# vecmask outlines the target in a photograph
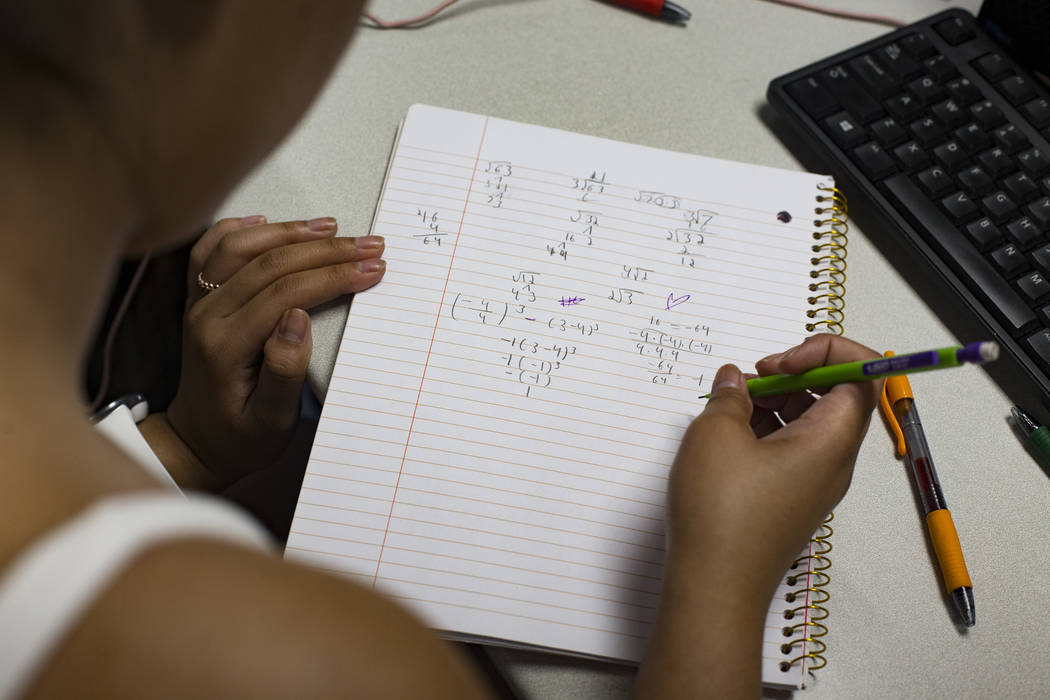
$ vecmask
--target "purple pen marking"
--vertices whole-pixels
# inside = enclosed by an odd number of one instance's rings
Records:
[[[563,307],[580,304],[582,302],[586,299],[577,296],[567,297],[569,298],[563,296],[559,301],[559,302]]]
[[[685,294],[679,297],[675,297],[673,292],[667,296],[666,311],[687,301],[691,298],[691,294]]]
[[[777,213],[776,217],[780,222],[785,223],[789,223],[792,219],[791,214],[785,210],[783,210]]]

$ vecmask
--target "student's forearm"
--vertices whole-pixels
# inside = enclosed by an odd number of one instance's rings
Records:
[[[167,419],[166,413],[152,413],[137,426],[157,457],[181,489],[203,491],[219,491],[223,486],[223,482],[203,464],[173,429]]]
[[[635,697],[668,699],[683,698],[757,698],[761,692],[761,652],[767,602],[762,591],[753,591],[747,580],[736,580],[708,562],[672,562],[668,566],[657,620],[636,682]]]

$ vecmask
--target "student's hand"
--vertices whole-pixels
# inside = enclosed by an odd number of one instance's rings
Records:
[[[881,381],[837,385],[818,398],[806,392],[750,401],[741,371],[728,364],[716,373],[710,401],[686,433],[673,468],[670,489],[669,542],[675,553],[715,554],[722,568],[731,568],[760,595],[770,595],[782,575],[849,485],[854,463],[882,385]],[[762,359],[755,365],[759,375],[798,373],[818,366],[879,357],[877,353],[853,341],[831,335],[816,335],[788,351]],[[782,427],[773,410],[787,423]]]
[[[204,488],[221,488],[240,477],[273,464],[288,444],[299,419],[301,392],[312,348],[308,308],[375,285],[386,271],[381,237],[336,238],[336,220],[329,218],[269,224],[260,216],[240,219],[223,219],[207,231],[191,251],[188,277],[189,295],[184,321],[182,367],[179,388],[165,416],[150,416],[154,423],[164,420],[207,471]],[[198,275],[206,282],[221,285],[209,292],[198,285]]]
[[[751,402],[740,370],[728,364],[717,372],[709,403],[688,429],[672,469],[669,488],[667,565],[658,614],[635,687],[636,698],[694,698],[759,697],[766,612],[778,582],[848,486],[859,447],[864,437],[882,382],[837,385],[818,398],[805,392]],[[798,373],[817,366],[878,357],[874,351],[843,338],[821,334],[784,353],[765,358],[755,365],[759,374]],[[787,423],[782,427],[773,410]]]

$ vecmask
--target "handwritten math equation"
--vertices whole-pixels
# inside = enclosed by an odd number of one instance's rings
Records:
[[[508,191],[509,181],[513,171],[512,164],[508,161],[489,161],[483,172],[485,178],[483,191],[486,198],[486,205],[493,208],[502,208],[504,197]]]
[[[550,213],[555,210],[555,238],[522,236],[519,243],[543,246],[542,252],[522,253],[521,260],[532,268],[502,268],[509,282],[504,288],[453,290],[448,315],[457,324],[473,324],[473,332],[487,338],[493,353],[486,365],[522,388],[525,397],[536,397],[539,390],[561,386],[566,377],[578,379],[578,372],[566,368],[594,369],[594,363],[581,358],[604,358],[636,368],[626,374],[654,386],[694,390],[703,385],[705,363],[698,358],[715,353],[711,325],[681,320],[695,318],[693,292],[680,288],[692,273],[674,273],[675,268],[699,268],[711,239],[726,232],[714,229],[719,212],[691,205],[685,197],[654,189],[632,189],[613,183],[604,168],[589,168],[565,179],[545,180],[563,192],[548,203],[535,198],[551,192],[535,189],[536,176],[531,173],[517,186],[520,168],[509,160],[486,160],[477,173],[471,206],[503,210],[513,224],[522,224],[521,213],[541,215],[536,227],[550,231]],[[437,249],[445,236],[458,225],[433,206],[416,206],[414,238]],[[625,235],[637,235],[638,256],[623,262]],[[530,193],[520,200],[509,198],[518,192]],[[582,282],[574,289],[564,283],[578,279]],[[509,226],[507,233],[528,232]]]
[[[416,216],[422,225],[423,233],[413,233],[412,236],[417,239],[421,239],[424,245],[434,244],[440,246],[443,238],[447,233],[441,230],[438,219],[439,213],[436,209],[430,209],[416,208]]]
[[[515,302],[485,296],[456,293],[449,311],[451,318],[458,322],[475,323],[484,328],[492,328],[493,332],[484,331],[485,335],[510,345],[508,351],[498,355],[503,375],[512,377],[515,382],[525,387],[525,396],[531,396],[533,388],[550,386],[552,374],[577,353],[577,346],[569,342],[553,342],[539,335],[515,334],[508,337],[495,329],[512,326],[507,320],[518,322],[512,327],[519,328],[531,326],[568,337],[590,337],[598,333],[600,327],[597,321],[561,316],[541,308],[536,290],[541,273],[527,270],[517,270],[510,277],[509,293]],[[564,307],[580,307],[586,302],[586,298],[579,295],[564,294],[555,302]]]
[[[708,232],[708,227],[717,214],[711,211],[702,209],[696,209],[683,212],[686,225],[667,230],[666,240],[672,243],[680,265],[695,269],[697,259],[704,256],[701,250]]]
[[[553,257],[559,257],[563,260],[567,260],[570,247],[581,246],[594,246],[595,231],[599,226],[600,211],[579,209],[568,217],[569,224],[562,239],[546,245],[546,252]]]
[[[644,359],[648,379],[652,384],[701,387],[705,374],[692,374],[681,370],[680,365],[692,359],[689,355],[711,355],[715,347],[709,340],[711,329],[709,325],[701,323],[688,324],[672,321],[653,315],[647,325],[629,331],[628,335],[633,339],[635,352]]]
[[[510,376],[517,382],[525,386],[525,397],[530,396],[533,387],[549,387],[552,373],[560,369],[563,361],[576,354],[577,349],[575,345],[553,343],[549,344],[524,336],[512,336],[511,338],[501,337],[500,340],[509,344],[514,351],[500,356],[507,368],[504,373]]]

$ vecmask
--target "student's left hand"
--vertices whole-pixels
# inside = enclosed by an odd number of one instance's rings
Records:
[[[221,220],[206,232],[191,251],[188,277],[189,295],[184,319],[182,369],[178,391],[166,414],[152,414],[140,427],[155,451],[180,485],[215,490],[273,463],[287,446],[298,423],[301,393],[312,348],[309,317],[305,310],[340,296],[361,291],[377,283],[386,271],[381,237],[336,237],[336,220],[329,218],[269,224],[261,217]],[[198,284],[198,279],[220,286],[210,292]]]

